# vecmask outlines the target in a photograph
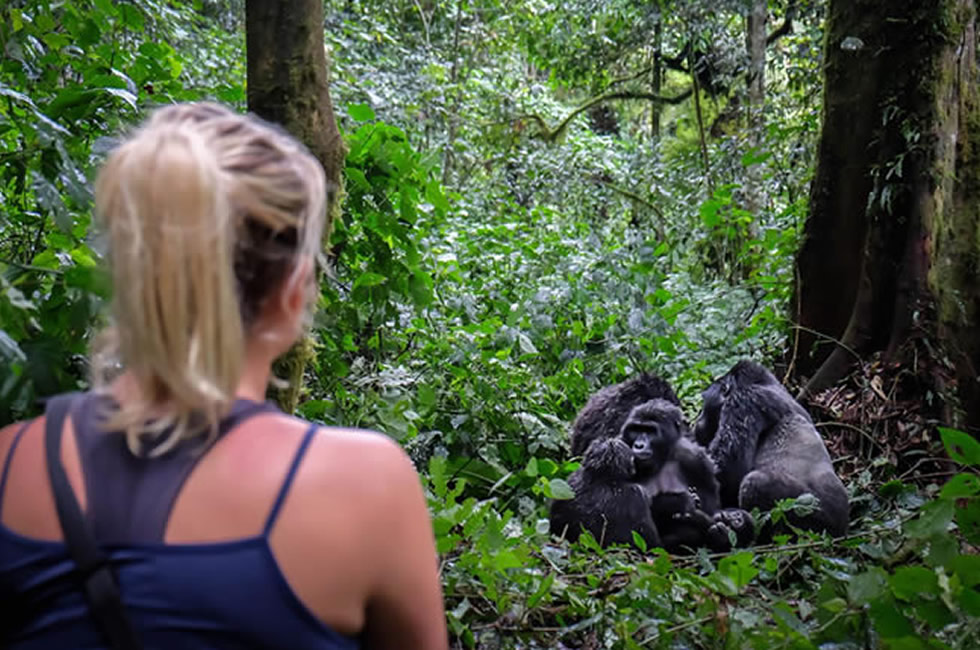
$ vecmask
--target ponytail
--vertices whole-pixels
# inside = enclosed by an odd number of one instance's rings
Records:
[[[145,127],[111,154],[96,182],[96,209],[109,236],[113,287],[113,324],[93,360],[97,385],[105,379],[110,357],[116,356],[135,381],[139,392],[110,417],[109,427],[126,431],[128,446],[136,454],[160,455],[182,440],[202,434],[215,435],[217,422],[230,411],[241,375],[249,322],[264,294],[272,289],[268,280],[257,286],[245,261],[254,257],[262,270],[260,279],[283,280],[296,266],[298,250],[310,246],[306,235],[320,236],[325,202],[321,167],[287,137],[258,122],[210,104],[174,106],[158,112]],[[250,235],[256,230],[291,233],[289,251],[274,250],[274,265],[267,260]]]

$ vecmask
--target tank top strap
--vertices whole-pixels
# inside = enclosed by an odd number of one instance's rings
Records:
[[[319,427],[317,424],[310,424],[295,454],[291,464],[282,484],[279,492],[270,512],[264,527],[263,534],[268,535],[273,527],[303,458]]]
[[[2,508],[7,481],[12,462],[12,458],[23,435],[29,427],[34,421],[33,419],[24,423],[16,432],[7,452],[3,467],[2,474],[0,474],[0,517],[2,517]]]

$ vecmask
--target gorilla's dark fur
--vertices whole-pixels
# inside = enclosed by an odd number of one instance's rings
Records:
[[[722,510],[715,466],[705,449],[692,440],[680,409],[675,404],[663,399],[654,399],[635,406],[621,428],[621,438],[632,449],[636,471],[634,480],[642,485],[649,500],[652,515],[666,549],[673,552],[705,545],[717,551],[731,549],[729,531],[734,532],[737,544],[743,545],[751,541],[754,530],[754,522],[749,514],[737,508]]]
[[[605,387],[594,394],[582,409],[574,422],[571,440],[571,454],[578,457],[584,454],[593,440],[601,438],[611,438],[619,436],[624,423],[634,407],[654,399],[662,399],[679,407],[680,402],[670,385],[659,377],[645,373],[621,383]]]
[[[834,471],[830,456],[808,413],[764,367],[751,361],[740,361],[726,374],[709,386],[703,393],[704,407],[695,427],[695,438],[701,445],[705,445],[719,470],[722,505],[750,509],[770,510],[778,500],[798,497],[807,492],[818,498],[820,503],[818,511],[802,519],[790,519],[794,525],[815,530],[825,530],[836,536],[847,531],[849,508],[846,490]]]
[[[634,530],[643,538],[648,548],[660,546],[661,542],[651,514],[650,501],[643,487],[633,480],[635,472],[633,453],[623,441],[616,438],[602,438],[594,441],[587,450],[581,467],[568,478],[576,496],[572,500],[553,500],[550,513],[551,533],[576,541],[584,528],[602,545],[632,543]]]

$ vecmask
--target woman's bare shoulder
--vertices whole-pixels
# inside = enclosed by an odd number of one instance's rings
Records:
[[[373,485],[396,486],[405,481],[418,481],[418,476],[412,462],[399,444],[390,437],[380,432],[356,428],[316,425],[300,418],[286,415],[275,415],[275,428],[294,432],[298,437],[312,426],[316,426],[316,431],[305,458],[306,473],[328,482],[342,480],[347,485]]]

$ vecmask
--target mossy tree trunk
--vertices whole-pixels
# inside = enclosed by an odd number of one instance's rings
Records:
[[[846,374],[854,361],[880,353],[886,360],[903,363],[948,398],[946,414],[955,424],[980,426],[980,399],[976,369],[980,359],[980,330],[976,326],[980,297],[976,262],[980,249],[977,142],[980,137],[977,102],[975,8],[973,0],[830,0],[828,9],[823,125],[803,244],[797,259],[796,315],[800,326],[795,357],[797,371],[809,379],[803,393],[822,391]]]
[[[325,50],[322,0],[292,0],[288,2],[273,0],[246,0],[247,95],[249,110],[263,118],[281,125],[305,144],[323,165],[328,182],[334,186],[330,201],[328,222],[324,237],[326,243],[342,197],[342,176],[346,149],[337,125],[328,86],[328,64]],[[275,398],[283,410],[290,413],[294,411],[299,401],[304,371],[316,352],[312,341],[307,339],[296,346],[276,364],[275,373],[288,382],[288,387],[276,393]]]

